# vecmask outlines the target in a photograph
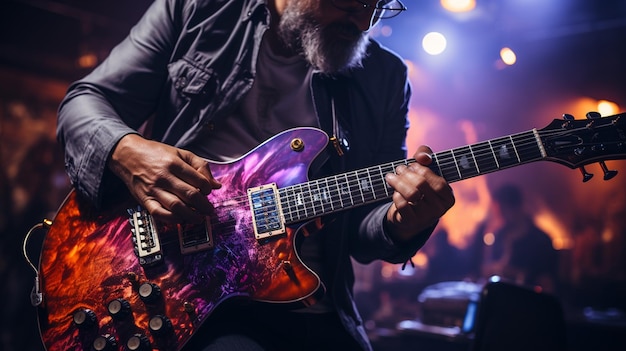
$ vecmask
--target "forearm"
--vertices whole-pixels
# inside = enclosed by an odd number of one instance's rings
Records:
[[[59,109],[57,133],[58,139],[65,151],[66,169],[75,188],[81,193],[97,204],[101,203],[102,186],[117,181],[107,167],[107,161],[118,142],[126,135],[135,133],[153,112],[163,83],[166,77],[168,58],[175,33],[169,1],[156,1],[126,39],[113,49],[108,58],[89,75],[71,86]]]
[[[70,93],[59,109],[57,132],[58,139],[64,149],[66,170],[74,187],[82,194],[87,197],[95,204],[99,205],[101,201],[101,190],[107,170],[107,160],[111,152],[119,140],[125,135],[136,132],[121,121],[103,98],[92,92],[88,93],[77,93],[78,89]]]

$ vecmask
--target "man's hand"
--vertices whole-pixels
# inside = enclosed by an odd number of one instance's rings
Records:
[[[123,137],[116,146],[109,160],[108,165],[112,172],[122,179],[136,200],[156,218],[162,221],[176,223],[196,223],[201,221],[212,212],[212,207],[206,196],[214,189],[220,188],[221,184],[214,179],[209,168],[207,161],[188,151],[180,149],[158,142],[148,140],[138,135],[130,134]]]
[[[395,190],[392,197],[393,202],[387,214],[388,227],[394,240],[402,241],[409,240],[413,237],[432,225],[455,204],[455,199],[451,188],[444,178],[437,175],[428,168],[432,160],[430,155],[432,151],[429,147],[421,145],[413,156],[416,162],[406,166],[402,165],[396,168],[396,173],[387,174],[385,178],[389,185]]]

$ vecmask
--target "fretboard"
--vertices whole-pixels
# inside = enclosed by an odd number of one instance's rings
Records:
[[[293,223],[348,209],[354,207],[388,199],[392,196],[393,190],[385,180],[385,174],[395,172],[396,166],[413,164],[415,159],[406,159],[315,180],[279,189],[280,201],[286,224]],[[528,131],[432,154],[433,163],[428,167],[450,183],[520,165],[540,160],[545,158],[545,152],[537,130]]]

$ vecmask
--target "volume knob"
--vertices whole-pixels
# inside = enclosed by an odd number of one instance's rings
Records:
[[[152,333],[156,335],[162,336],[172,330],[172,323],[170,319],[166,316],[162,315],[156,315],[150,319],[149,324],[149,328]]]
[[[126,344],[126,350],[131,351],[146,351],[151,350],[151,347],[150,342],[147,336],[143,334],[135,334],[129,338]]]
[[[131,310],[130,304],[127,300],[120,298],[113,300],[107,305],[107,309],[112,318],[118,320],[122,319],[126,317],[130,314]]]
[[[95,312],[89,309],[85,308],[80,308],[74,312],[73,317],[73,322],[77,327],[82,329],[90,327],[96,324],[97,318]]]
[[[116,339],[112,336],[108,334],[104,335],[102,335],[97,337],[94,341],[92,345],[92,350],[97,351],[113,351],[117,350],[117,343]]]
[[[156,302],[159,297],[160,299],[161,293],[161,289],[156,283],[147,282],[140,285],[138,292],[140,297],[144,302],[148,303],[152,303]]]

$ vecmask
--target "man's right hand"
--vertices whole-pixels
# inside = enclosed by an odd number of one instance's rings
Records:
[[[221,185],[212,175],[207,161],[188,151],[155,141],[148,140],[136,134],[128,134],[121,139],[114,149],[109,159],[108,165],[110,170],[122,179],[136,200],[153,216],[159,220],[172,223],[196,223],[201,221],[212,212],[212,207],[206,196],[214,189],[219,189]]]

